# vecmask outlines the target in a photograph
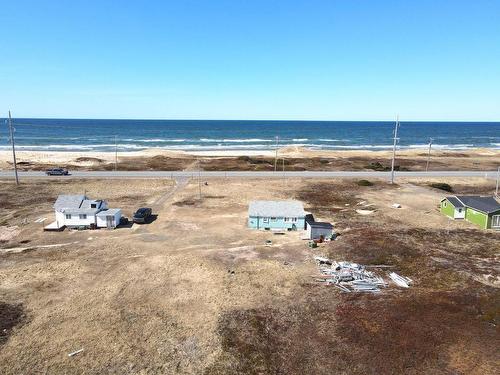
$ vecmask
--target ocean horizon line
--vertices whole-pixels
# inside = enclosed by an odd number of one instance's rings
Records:
[[[238,118],[224,119],[180,118],[130,118],[108,117],[101,118],[97,117],[23,117],[12,117],[13,124],[18,120],[59,120],[82,121],[145,121],[158,122],[165,121],[172,122],[176,121],[185,122],[193,121],[206,122],[215,122],[219,121],[226,122],[315,122],[338,123],[395,123],[397,118],[389,119],[373,119],[367,120],[337,119],[333,120],[327,119],[236,119]],[[489,123],[496,124],[500,123],[500,119],[496,120],[452,120],[446,119],[434,120],[430,119],[420,120],[411,119],[407,120],[400,118],[398,123],[460,123],[471,124],[480,123],[485,124]],[[8,120],[8,117],[0,117],[0,121]]]

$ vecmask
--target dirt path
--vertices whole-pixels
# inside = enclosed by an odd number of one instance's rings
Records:
[[[180,191],[185,188],[189,181],[189,178],[185,177],[179,177],[175,179],[175,183],[174,187],[158,198],[152,205],[152,207],[154,211],[158,211],[162,209],[166,201],[170,198],[176,193]]]

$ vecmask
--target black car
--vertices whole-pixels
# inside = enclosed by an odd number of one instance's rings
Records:
[[[150,208],[139,208],[133,216],[133,222],[136,223],[146,223],[149,218],[151,217],[152,213],[152,209]]]
[[[69,174],[68,170],[61,168],[54,168],[46,170],[45,174],[51,176],[58,175],[67,175]]]

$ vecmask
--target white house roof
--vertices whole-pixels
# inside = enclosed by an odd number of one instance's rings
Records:
[[[98,208],[101,206],[102,202],[101,200],[94,200],[86,198],[87,199],[83,200],[80,206],[80,208],[85,209],[92,209],[91,204],[95,204],[97,206],[94,208]]]
[[[109,215],[114,215],[118,213],[121,213],[121,209],[109,209],[101,211],[95,216],[104,217],[105,217]]]
[[[82,201],[86,199],[86,195],[66,195],[62,194],[60,195],[59,195],[54,205],[55,210],[59,211],[63,211],[65,209],[76,209],[80,208]]]
[[[249,208],[248,212],[249,216],[270,217],[304,217],[306,213],[303,208],[302,202],[293,200],[275,201],[268,201],[261,200],[257,201],[250,201]]]
[[[87,209],[77,208],[70,208],[66,209],[63,209],[59,211],[65,214],[73,214],[75,215],[80,214],[93,215],[100,211],[100,209],[96,208]]]

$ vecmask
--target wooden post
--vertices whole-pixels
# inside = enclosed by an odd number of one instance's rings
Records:
[[[429,138],[429,144],[427,160],[426,165],[426,169],[424,170],[428,171],[430,161],[431,151],[432,144],[433,138]]]
[[[398,130],[399,124],[399,116],[398,114],[396,121],[394,132],[393,149],[393,153],[391,165],[391,184],[394,184],[394,169],[395,165],[396,147],[398,138],[397,137]]]
[[[12,122],[11,113],[9,109],[9,129],[11,142],[12,148],[13,159],[14,169],[15,175],[16,185],[19,185],[19,180],[18,176],[17,165],[15,149],[15,145],[14,132],[12,126]]]

